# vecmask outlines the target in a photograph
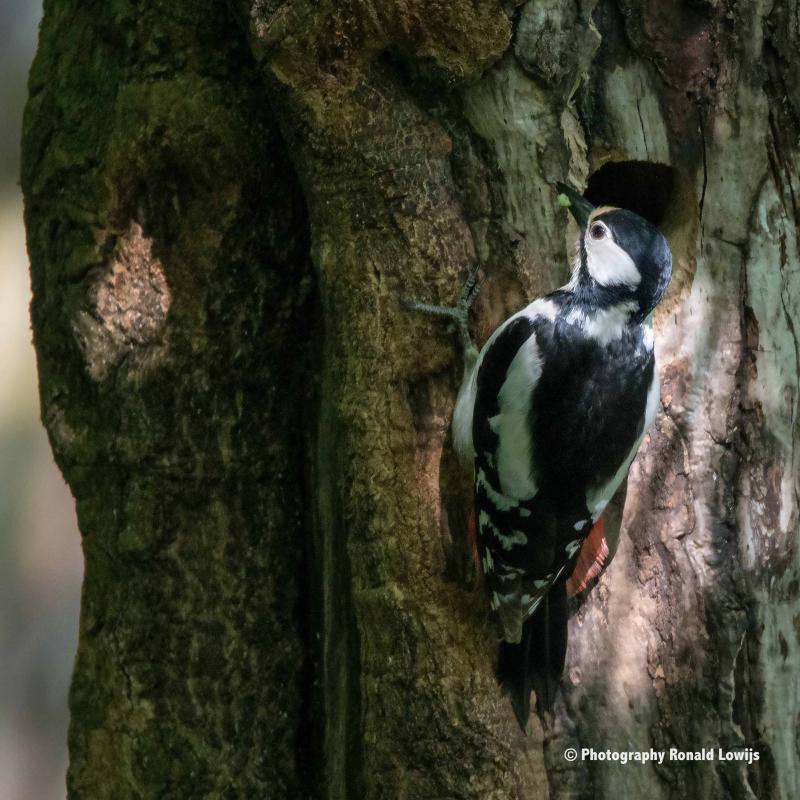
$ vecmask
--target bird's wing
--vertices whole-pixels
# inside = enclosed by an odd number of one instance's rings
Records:
[[[531,408],[532,393],[541,374],[541,357],[535,333],[537,315],[535,311],[516,315],[501,327],[483,349],[479,363],[473,420],[473,438],[476,460],[476,506],[481,564],[491,592],[491,605],[498,613],[507,641],[517,641],[524,622],[562,573],[549,571],[554,555],[546,543],[554,538],[556,517],[537,498],[538,490],[532,453]],[[529,534],[536,534],[536,547],[529,539]]]
[[[532,441],[530,427],[530,408],[532,392],[541,374],[541,358],[535,335],[535,316],[523,312],[511,318],[499,328],[483,348],[478,363],[472,430],[477,465],[488,479],[490,485],[507,498],[520,501],[529,500],[535,496],[537,489],[533,472]]]

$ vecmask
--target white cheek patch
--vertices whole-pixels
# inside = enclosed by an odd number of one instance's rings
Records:
[[[587,257],[587,266],[590,276],[599,284],[603,286],[625,285],[633,289],[637,287],[641,281],[641,275],[630,256],[607,235],[603,238],[598,240],[592,239],[588,233],[585,240]]]

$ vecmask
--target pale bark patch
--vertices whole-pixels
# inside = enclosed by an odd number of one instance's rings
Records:
[[[132,220],[128,231],[119,241],[112,256],[108,269],[99,275],[89,291],[90,310],[81,312],[74,321],[73,330],[84,356],[87,372],[96,381],[101,381],[131,352],[157,343],[161,338],[172,299],[162,263],[152,253],[152,239],[146,237],[140,224]],[[148,362],[142,361],[141,368]]]

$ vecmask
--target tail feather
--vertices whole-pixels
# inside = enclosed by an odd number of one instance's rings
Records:
[[[564,667],[567,643],[567,595],[564,580],[552,587],[534,614],[524,623],[520,642],[516,644],[501,641],[498,658],[497,677],[509,695],[514,713],[524,733],[530,714],[530,693],[535,690],[537,711],[541,717],[546,714],[552,715],[555,696]]]

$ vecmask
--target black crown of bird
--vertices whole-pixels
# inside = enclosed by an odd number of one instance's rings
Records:
[[[672,258],[666,239],[651,223],[627,209],[594,206],[579,193],[558,183],[558,203],[568,208],[579,227],[570,282],[531,303],[501,323],[480,350],[473,344],[468,325],[469,310],[479,290],[477,267],[471,273],[454,308],[407,301],[406,308],[441,316],[456,322],[463,347],[465,368],[452,420],[452,442],[462,462],[474,475],[474,508],[470,524],[489,599],[501,633],[496,672],[524,732],[529,718],[531,692],[535,694],[536,708],[546,725],[551,721],[567,648],[568,598],[588,588],[604,569],[609,553],[603,526],[603,511],[624,479],[660,403],[651,313],[663,297],[671,278]]]

